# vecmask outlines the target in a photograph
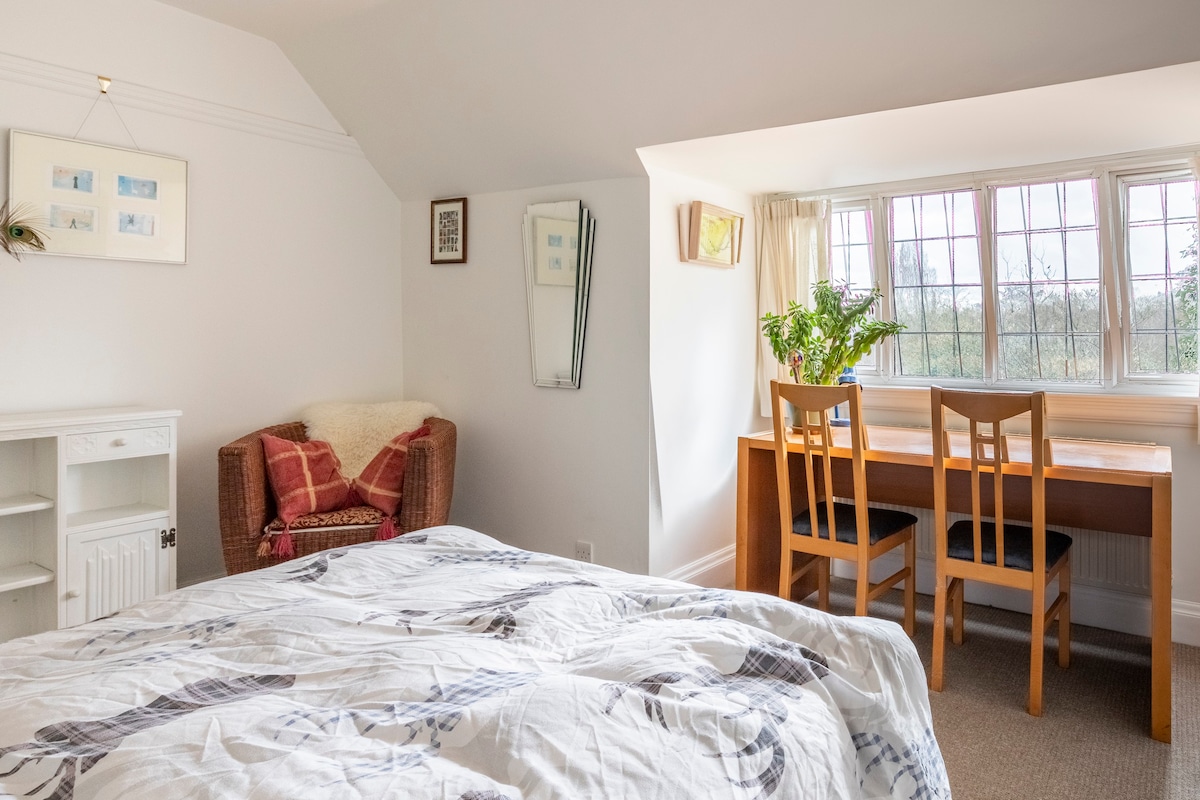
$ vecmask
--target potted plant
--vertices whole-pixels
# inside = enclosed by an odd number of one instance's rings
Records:
[[[832,385],[849,369],[854,367],[873,345],[905,328],[901,323],[872,318],[869,312],[882,295],[877,287],[863,294],[852,294],[846,285],[835,286],[827,280],[821,280],[814,286],[814,307],[810,309],[791,301],[787,313],[780,315],[769,313],[761,318],[763,332],[769,341],[776,359],[790,370],[793,379],[800,383]]]

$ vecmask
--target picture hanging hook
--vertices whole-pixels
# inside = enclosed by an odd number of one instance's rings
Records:
[[[100,88],[101,94],[107,94],[108,89],[112,82],[110,78],[103,76],[98,75],[97,78]]]

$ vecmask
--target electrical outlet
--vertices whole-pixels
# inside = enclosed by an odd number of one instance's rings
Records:
[[[593,563],[593,546],[591,542],[577,541],[575,551],[575,559],[589,563]]]

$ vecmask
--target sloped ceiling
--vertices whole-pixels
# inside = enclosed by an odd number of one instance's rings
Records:
[[[636,148],[1022,89],[1200,60],[1200,3],[1195,0],[929,0],[826,2],[791,0],[336,0],[162,0],[168,4],[275,40],[402,201],[644,174]]]

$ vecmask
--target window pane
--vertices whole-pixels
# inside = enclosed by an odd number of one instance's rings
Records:
[[[862,244],[849,246],[846,251],[847,265],[847,273],[846,280],[852,290],[857,291],[870,290],[875,284],[873,274],[870,245]]]
[[[1101,300],[1100,287],[1098,281],[1093,283],[1073,283],[1068,286],[1069,310],[1069,330],[1078,333],[1099,333],[1100,329],[1101,310]]]
[[[894,286],[920,286],[920,269],[917,257],[917,248],[915,242],[897,242],[892,249],[892,273]]]
[[[1028,191],[1029,215],[1029,228],[1033,230],[1044,229],[1057,229],[1063,227],[1061,212],[1061,196],[1062,184],[1058,183],[1024,186]]]
[[[1004,378],[1012,380],[1030,380],[1037,376],[1037,358],[1034,345],[1035,337],[1031,335],[1003,334],[999,337],[1001,369]]]
[[[949,239],[937,239],[932,241],[923,241],[921,251],[921,271],[922,283],[926,285],[948,285],[952,283]]]
[[[976,212],[973,195],[969,192],[958,192],[951,195],[952,199],[953,218],[952,223],[952,235],[958,237],[973,237],[977,235]]]
[[[1017,226],[1011,213],[1001,221],[1004,202],[996,201],[996,233],[994,245],[999,306],[998,333],[1000,341],[999,377],[1012,380],[1099,381],[1098,349],[1080,346],[1081,338],[1098,340],[1100,258],[1094,181],[1089,179],[997,188],[994,193],[1011,205],[1019,203],[1027,211],[1025,220]]]
[[[1027,286],[1001,286],[999,290],[1000,329],[1010,333],[1024,333],[1033,331],[1032,312],[1033,305]]]
[[[997,233],[1026,230],[1022,191],[1017,187],[998,187],[995,191],[995,198],[994,202],[996,219],[995,226]]]
[[[997,236],[995,242],[996,274],[998,283],[1023,282],[1027,283],[1030,277],[1026,236],[1022,234],[1010,235],[1010,234]]]
[[[1085,231],[1069,231],[1065,234],[1066,244],[1066,275],[1068,280],[1075,281],[1094,281],[1099,279],[1100,260],[1097,233],[1093,230]]]
[[[1065,226],[1073,228],[1083,227],[1088,228],[1096,226],[1096,209],[1093,201],[1092,184],[1090,180],[1078,180],[1065,183]]]
[[[1127,218],[1129,222],[1162,221],[1164,213],[1161,194],[1158,183],[1149,185],[1134,185],[1129,187],[1127,194]]]
[[[956,284],[981,284],[981,275],[978,242],[976,238],[959,237],[952,240],[954,279]]]
[[[1162,334],[1134,334],[1131,338],[1131,370],[1136,373],[1161,373],[1169,371],[1166,353],[1166,336]]]
[[[1172,274],[1182,271],[1195,264],[1196,254],[1192,245],[1196,238],[1196,226],[1194,222],[1190,224],[1180,223],[1169,224],[1166,229],[1166,247],[1168,262],[1168,272]]]
[[[1131,227],[1128,232],[1129,266],[1132,275],[1165,275],[1167,253],[1164,228],[1157,225],[1152,227]]]
[[[892,217],[891,223],[892,241],[911,241],[917,238],[915,223],[915,208],[918,197],[911,197],[895,198],[891,201]]]
[[[1183,180],[1166,183],[1168,219],[1189,221],[1193,223],[1196,213],[1196,205],[1195,182],[1191,180]]]
[[[897,370],[902,375],[982,377],[983,361],[981,273],[974,190],[892,198],[891,263],[895,318],[907,328],[896,340]],[[914,227],[909,229],[910,214]]]
[[[1195,182],[1190,178],[1166,178],[1125,184],[1126,240],[1125,266],[1130,295],[1127,299],[1130,327],[1127,338],[1130,372],[1136,374],[1196,373],[1197,321],[1197,242],[1195,212]]]
[[[1047,280],[1058,281],[1065,280],[1065,271],[1062,234],[1057,233],[1033,233],[1029,235],[1030,256],[1031,264],[1031,278],[1034,282]]]
[[[1034,328],[1039,333],[1058,332],[1065,333],[1067,329],[1066,320],[1067,314],[1066,285],[1062,283],[1052,283],[1034,285]]]
[[[925,357],[923,334],[910,334],[902,332],[895,336],[897,348],[897,372],[901,375],[928,375],[929,371]]]

